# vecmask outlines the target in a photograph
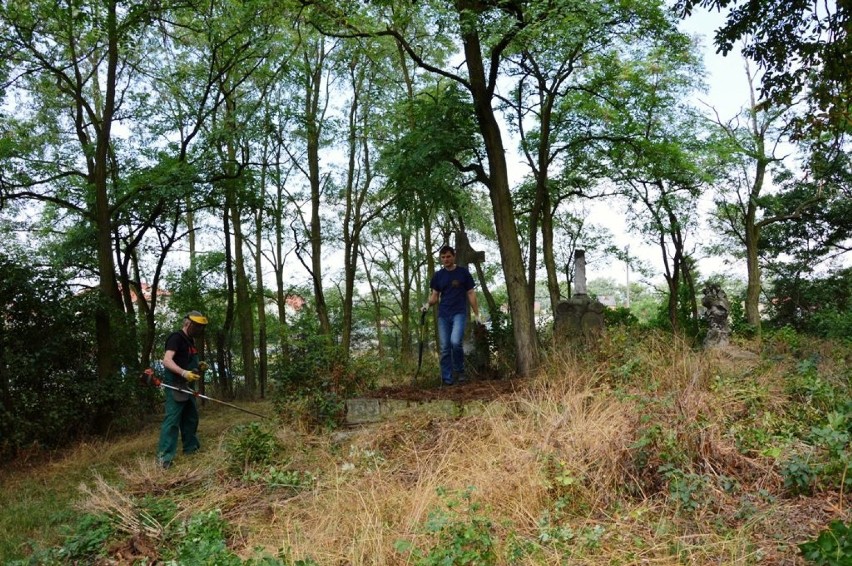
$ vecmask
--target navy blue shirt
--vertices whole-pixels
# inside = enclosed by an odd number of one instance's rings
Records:
[[[468,291],[474,288],[475,284],[470,272],[465,268],[457,265],[452,271],[442,268],[433,275],[430,284],[430,288],[440,293],[440,300],[438,312],[439,317],[449,317],[461,313],[466,314],[468,305],[467,295]]]

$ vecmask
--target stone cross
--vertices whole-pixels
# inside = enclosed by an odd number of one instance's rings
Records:
[[[460,230],[456,232],[455,242],[456,260],[456,264],[463,267],[468,267],[471,263],[476,264],[485,262],[485,255],[484,251],[474,251],[465,232]]]

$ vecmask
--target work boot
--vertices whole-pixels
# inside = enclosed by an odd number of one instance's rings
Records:
[[[157,461],[164,470],[165,470],[169,469],[172,465],[172,461],[168,460],[163,460],[161,459]]]

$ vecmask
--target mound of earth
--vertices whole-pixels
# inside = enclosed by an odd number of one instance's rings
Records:
[[[461,403],[469,401],[484,400],[491,400],[511,393],[523,386],[526,380],[517,379],[475,380],[451,386],[446,386],[420,382],[384,387],[366,393],[362,396],[369,398],[407,400],[421,402],[439,400],[449,400]]]

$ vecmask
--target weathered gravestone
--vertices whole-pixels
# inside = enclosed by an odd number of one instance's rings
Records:
[[[585,256],[584,250],[575,250],[574,294],[568,299],[558,303],[554,315],[554,333],[557,338],[570,340],[594,338],[600,335],[604,329],[604,322],[603,313],[605,308],[603,304],[590,298],[587,294],[586,281]]]
[[[730,310],[730,305],[725,292],[721,288],[718,284],[710,284],[703,291],[704,295],[702,299],[702,304],[705,308],[704,317],[708,324],[709,329],[704,341],[704,348],[723,347],[729,345],[730,329],[728,317]]]

